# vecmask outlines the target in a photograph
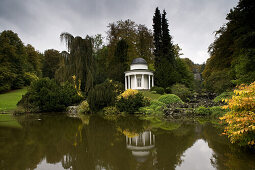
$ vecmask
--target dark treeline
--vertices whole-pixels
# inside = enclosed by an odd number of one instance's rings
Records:
[[[11,89],[17,89],[30,84],[31,80],[36,78],[42,76],[42,71],[41,71],[43,59],[43,55],[38,52],[29,44],[26,47],[19,38],[17,34],[16,34],[11,31],[3,31],[0,35],[0,92],[7,91]]]
[[[131,20],[119,21],[109,24],[107,34],[107,43],[103,43],[103,38],[100,34],[93,36],[79,37],[81,36],[74,36],[68,33],[62,33],[59,38],[67,45],[67,51],[60,52],[56,50],[52,49],[45,50],[43,54],[38,52],[30,45],[25,46],[20,39],[17,34],[11,31],[3,31],[0,35],[0,92],[3,92],[29,85],[32,81],[42,77],[48,77],[55,80],[60,83],[68,81],[73,83],[73,75],[76,75],[76,83],[80,82],[80,89],[88,95],[89,90],[97,84],[103,83],[107,79],[111,79],[119,82],[124,83],[124,71],[129,70],[129,66],[133,59],[140,57],[146,60],[151,70],[155,71],[156,81],[156,85],[165,88],[177,83],[181,83],[191,88],[193,87],[193,77],[190,63],[186,60],[180,58],[180,46],[172,44],[172,38],[169,32],[165,10],[161,16],[157,7],[153,21],[153,31],[149,30],[145,25],[137,24]]]
[[[226,18],[229,21],[221,27],[216,33],[216,38],[214,42],[210,45],[209,50],[211,57],[207,60],[205,68],[203,72],[204,84],[206,88],[210,91],[219,93],[232,88],[236,85],[243,83],[250,83],[255,81],[255,17],[255,0],[240,0],[238,4],[235,8],[231,9],[229,13]]]

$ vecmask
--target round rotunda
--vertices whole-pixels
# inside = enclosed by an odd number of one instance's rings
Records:
[[[125,90],[130,89],[136,89],[138,90],[149,89],[154,86],[154,77],[153,72],[148,69],[148,65],[146,61],[142,58],[135,58],[132,62],[130,66],[130,70],[125,72]]]

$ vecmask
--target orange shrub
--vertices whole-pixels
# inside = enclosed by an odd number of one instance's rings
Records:
[[[229,111],[222,117],[220,119],[225,121],[228,125],[226,126],[223,134],[225,134],[229,137],[231,142],[233,143],[237,143],[242,146],[249,145],[255,145],[255,82],[251,83],[253,84],[247,85],[240,85],[235,91],[234,89],[234,94],[231,99],[227,99],[223,100],[228,104],[222,107],[225,109],[229,109],[231,111]]]

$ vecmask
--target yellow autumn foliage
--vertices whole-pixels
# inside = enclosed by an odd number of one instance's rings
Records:
[[[81,81],[79,78],[78,83],[78,87],[77,89],[76,80],[76,75],[73,75],[72,78],[73,78],[74,86],[76,90],[78,95],[82,97],[83,97],[82,93],[81,92]]]
[[[227,134],[229,138],[232,143],[237,143],[242,146],[247,145],[255,145],[255,90],[255,82],[254,82],[249,85],[245,85],[243,84],[239,86],[238,86],[236,90],[234,90],[234,94],[231,99],[227,99],[223,100],[228,104],[222,107],[224,109],[228,109],[231,111],[227,112],[223,117],[219,118],[224,121],[227,125],[225,129],[223,134]]]
[[[138,90],[128,89],[127,90],[123,92],[123,93],[118,96],[118,100],[119,99],[122,97],[126,99],[130,96],[132,96],[136,95],[139,91]]]

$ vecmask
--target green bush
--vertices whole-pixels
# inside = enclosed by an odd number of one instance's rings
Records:
[[[172,93],[171,87],[167,87],[165,90],[165,93],[170,94]]]
[[[164,94],[164,88],[155,86],[151,88],[150,91],[156,91],[157,94]]]
[[[210,109],[203,106],[201,106],[195,109],[195,114],[199,115],[208,116],[211,114],[211,110]]]
[[[219,95],[216,97],[215,97],[213,101],[216,102],[220,102],[224,99],[230,99],[234,93],[232,91],[230,92],[224,92]]]
[[[79,103],[82,99],[82,97],[78,95],[76,90],[70,83],[66,83],[63,85],[58,84],[53,80],[48,79],[50,78],[43,78],[36,81],[32,82],[30,87],[28,88],[28,92],[24,95],[23,95],[21,100],[18,102],[18,106],[19,106],[23,107],[26,111],[27,112],[52,112],[56,111],[56,112],[65,110],[67,106]]]
[[[85,114],[90,113],[90,110],[88,102],[85,100],[78,106],[78,113],[84,113]]]
[[[149,107],[155,110],[159,108],[161,108],[166,105],[166,104],[162,102],[157,100],[153,100],[152,102],[151,100],[151,105]]]
[[[143,107],[147,105],[148,103],[147,99],[144,97],[142,93],[137,93],[133,95],[130,95],[127,97],[120,96],[120,97],[116,103],[116,107],[122,112],[127,112],[125,113],[133,114],[138,111],[140,107]]]
[[[123,85],[121,83],[114,81],[110,80],[106,80],[104,83],[96,85],[94,88],[89,91],[88,96],[88,100],[89,106],[92,111],[97,111],[102,109],[105,107],[110,106],[114,106],[116,101],[116,97],[121,93],[123,89]]]
[[[184,85],[182,84],[178,84],[178,83],[174,85],[171,87],[171,89],[172,93],[176,95],[182,99],[184,101],[188,101],[192,94],[190,90]]]
[[[109,115],[120,114],[120,111],[114,106],[110,106],[103,108],[103,111],[104,115]]]
[[[29,85],[32,84],[30,83],[39,79],[35,73],[27,72],[25,72],[24,77],[24,78],[25,85]]]
[[[167,105],[166,104],[157,100],[152,100],[154,101],[151,101],[150,105],[145,107],[140,108],[140,112],[143,113],[148,114],[159,115],[163,115],[163,111],[162,113],[163,108]]]
[[[223,109],[219,106],[214,106],[209,108],[211,113],[211,117],[214,118],[218,118],[222,116],[226,113],[226,110]]]
[[[166,104],[179,103],[184,103],[179,97],[173,94],[165,94],[167,95],[163,95],[157,100],[159,101]]]
[[[151,87],[150,91],[156,91],[154,90],[159,87],[155,86],[152,86],[154,87]]]

